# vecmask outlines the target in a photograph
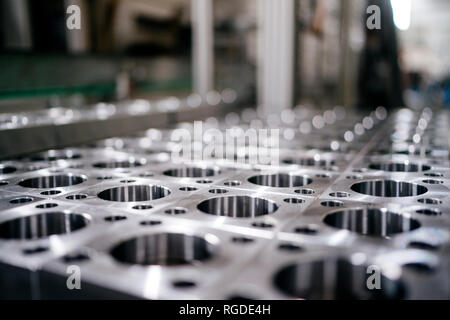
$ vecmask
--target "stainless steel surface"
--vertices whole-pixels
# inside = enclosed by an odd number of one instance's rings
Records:
[[[153,101],[141,100],[133,100],[116,103],[100,103],[82,108],[74,108],[56,107],[50,109],[19,113],[6,113],[0,114],[0,159],[21,155],[32,152],[68,147],[90,141],[128,134],[149,128],[166,128],[182,121],[191,121],[195,119],[204,119],[210,116],[228,112],[235,107],[237,103],[242,103],[242,99],[237,99],[238,95],[233,89],[226,89],[221,92],[211,91],[203,98],[196,93],[182,98],[170,97]],[[240,98],[245,97],[246,93],[239,93]]]
[[[44,152],[1,163],[0,188],[0,296],[42,299],[55,298],[102,298],[131,297],[155,299],[299,298],[314,299],[356,298],[361,299],[450,299],[450,178],[448,144],[449,114],[443,111],[401,109],[389,114],[382,107],[362,115],[338,107],[321,111],[298,107],[266,119],[259,119],[252,109],[229,114],[222,120],[211,117],[205,122],[207,126],[221,128],[280,127],[280,165],[254,165],[214,158],[177,164],[170,162],[170,152],[176,147],[170,139],[171,129],[151,129],[133,136],[103,140],[92,146]],[[68,277],[67,268],[74,265],[81,267],[82,290],[68,290],[66,284]],[[366,286],[369,265],[381,270],[381,290],[368,290]],[[193,129],[190,123],[180,123],[179,127]]]

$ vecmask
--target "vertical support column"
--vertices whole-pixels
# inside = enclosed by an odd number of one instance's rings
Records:
[[[32,38],[30,22],[28,0],[4,0],[2,5],[0,3],[0,8],[3,12],[0,12],[0,26],[5,45],[10,49],[30,49],[32,46]]]
[[[66,39],[68,51],[72,53],[78,53],[87,52],[89,48],[89,43],[88,36],[89,32],[88,15],[87,17],[88,12],[86,9],[87,5],[85,0],[65,0],[64,5],[64,13],[66,13],[66,9],[71,5],[77,5],[81,10],[81,30],[66,30]],[[67,15],[65,15],[65,16],[67,20]]]
[[[191,0],[191,14],[193,35],[192,61],[193,71],[194,91],[204,97],[208,91],[212,90],[214,86],[214,72],[213,49],[213,0]]]
[[[278,113],[282,110],[288,108],[292,108],[294,103],[294,94],[293,85],[295,69],[294,56],[295,47],[296,21],[295,0],[258,0],[259,7],[258,22],[259,31],[258,38],[258,68],[257,72],[258,82],[258,99],[259,111],[263,116],[272,113]]]
[[[353,103],[352,98],[352,85],[351,70],[350,70],[352,63],[352,58],[350,46],[350,35],[352,7],[352,4],[350,0],[341,0],[340,13],[340,32],[341,54],[340,80],[339,89],[340,95],[339,99],[341,105],[345,106],[349,106]]]

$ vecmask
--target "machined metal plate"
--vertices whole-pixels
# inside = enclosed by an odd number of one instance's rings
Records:
[[[73,298],[214,299],[450,299],[450,178],[448,145],[449,115],[447,111],[401,109],[388,114],[384,108],[366,112],[356,112],[338,107],[326,110],[299,107],[261,120],[252,109],[227,114],[224,118],[207,118],[204,126],[220,129],[276,128],[280,130],[279,164],[265,165],[214,157],[175,163],[170,153],[178,147],[171,137],[176,128],[193,129],[193,123],[184,122],[171,129],[152,129],[130,136],[113,138],[67,149],[46,151],[0,162],[0,289],[2,298],[68,299]],[[81,269],[81,290],[69,290],[67,283],[73,265]],[[368,289],[367,279],[375,268],[380,274],[380,288]],[[236,153],[244,159],[256,146],[239,145]]]

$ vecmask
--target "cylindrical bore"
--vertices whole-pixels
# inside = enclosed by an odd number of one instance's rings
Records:
[[[401,214],[395,213],[380,209],[372,208],[366,209],[352,209],[337,211],[329,214],[324,218],[324,222],[328,225],[336,228],[349,230],[364,235],[386,237],[396,234],[409,231],[414,230],[420,227],[420,223],[416,220]]]
[[[274,283],[277,288],[287,295],[297,298],[318,300],[343,299],[401,299],[404,295],[405,291],[402,283],[399,279],[392,280],[381,273],[380,280],[380,289],[370,290],[367,286],[367,266],[361,265],[354,265],[346,259],[340,258],[327,258],[296,264],[290,264],[280,269],[274,276]]]
[[[250,177],[248,180],[251,183],[264,186],[284,188],[294,187],[298,187],[310,184],[313,180],[309,177],[304,175],[277,174],[276,174],[269,175],[259,175]]]
[[[203,177],[207,177],[216,175],[220,174],[220,170],[218,168],[214,168],[192,167],[182,167],[180,168],[170,169],[163,172],[164,174],[165,175],[175,177],[192,177],[196,178]]]
[[[98,162],[93,164],[93,167],[103,169],[127,168],[130,168],[142,166],[144,164],[144,160],[140,161],[132,159],[128,159],[130,160],[116,161],[108,161]]]
[[[371,180],[369,181],[359,182],[352,185],[351,188],[354,191],[362,194],[380,197],[407,197],[420,195],[425,193],[429,190],[424,186],[412,183],[400,181],[390,180]]]
[[[42,213],[6,221],[0,224],[0,238],[5,239],[18,239],[29,240],[45,238],[53,235],[66,234],[83,228],[87,226],[90,220],[81,214],[58,212],[49,212],[47,213]]]
[[[279,208],[275,202],[261,198],[246,196],[226,196],[224,197],[213,198],[202,202],[198,205],[198,209],[203,212],[208,214],[236,218],[250,218],[274,213]]]
[[[213,256],[214,250],[214,245],[202,237],[177,233],[156,233],[137,237],[126,240],[116,245],[111,249],[110,253],[117,261],[128,264],[150,265],[173,266],[191,264],[208,260]]]
[[[49,188],[64,187],[78,184],[83,183],[86,179],[86,177],[69,174],[65,174],[63,175],[57,175],[36,177],[23,180],[23,181],[19,182],[20,186],[28,188]]]
[[[420,165],[412,163],[404,162],[393,162],[389,163],[373,163],[369,165],[370,169],[386,171],[393,172],[411,172],[426,171],[431,169],[431,167],[427,165]]]
[[[147,201],[159,199],[169,195],[171,191],[165,187],[153,185],[127,185],[125,186],[116,187],[107,189],[99,193],[97,196],[101,199],[109,201],[126,202],[132,202]]]

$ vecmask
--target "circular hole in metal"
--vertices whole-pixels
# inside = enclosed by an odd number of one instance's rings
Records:
[[[294,187],[298,187],[302,186],[307,185],[313,182],[313,181],[310,177],[302,175],[278,174],[273,174],[269,175],[260,175],[251,177],[247,180],[251,183],[264,186],[285,188]]]
[[[164,211],[164,213],[174,215],[185,214],[187,213],[187,209],[179,207],[175,208],[171,208]]]
[[[257,228],[268,229],[273,228],[274,226],[273,224],[262,222],[254,222],[253,224],[252,222],[252,226]]]
[[[311,157],[309,158],[286,158],[281,161],[285,164],[293,164],[303,166],[311,166],[318,167],[331,166],[335,164],[335,160],[327,160],[323,159],[317,160]]]
[[[419,249],[424,250],[436,250],[440,248],[438,247],[440,246],[436,245],[422,241],[413,241],[408,244],[408,246],[411,248]]]
[[[137,206],[133,206],[132,209],[137,210],[148,210],[154,208],[150,205],[135,205]]]
[[[145,226],[149,226],[160,225],[162,222],[158,220],[145,220],[140,222],[140,225]]]
[[[327,215],[324,219],[324,223],[335,228],[349,230],[361,234],[371,236],[386,237],[400,233],[414,230],[420,227],[420,224],[417,220],[401,214],[390,212],[383,209],[369,208],[363,209],[351,209],[334,212]]]
[[[213,182],[212,180],[205,179],[203,180],[197,180],[196,183],[203,184],[209,184]]]
[[[229,192],[228,190],[224,189],[213,189],[208,191],[211,193],[216,194],[223,194]]]
[[[126,216],[116,215],[112,216],[108,216],[104,218],[105,221],[110,222],[116,222],[126,220],[127,218]]]
[[[79,200],[86,199],[88,196],[85,194],[73,194],[75,195],[70,195],[66,197],[66,199],[71,200]]]
[[[197,188],[193,187],[182,187],[178,189],[181,191],[185,191],[190,192],[198,190]]]
[[[427,209],[426,208],[422,209],[416,210],[416,213],[431,216],[436,216],[441,215],[441,211],[436,209]]]
[[[188,289],[196,287],[196,283],[191,281],[185,280],[176,280],[178,281],[174,281],[172,284],[175,288],[182,289]]]
[[[412,263],[407,263],[402,266],[403,268],[419,273],[430,273],[434,272],[435,268],[432,266],[428,264],[421,262],[410,262]]]
[[[329,196],[341,198],[345,197],[349,197],[350,195],[349,193],[345,192],[334,192],[329,194],[331,195]]]
[[[439,199],[429,198],[421,198],[423,199],[418,199],[418,202],[426,204],[437,205],[441,204],[443,202]]]
[[[128,159],[130,160],[118,161],[112,161],[98,162],[93,164],[93,167],[103,169],[127,168],[130,168],[142,166],[146,162],[143,160]]]
[[[229,196],[214,198],[201,202],[198,206],[199,210],[207,214],[237,218],[248,218],[271,214],[275,212],[278,208],[275,202],[261,198],[246,196]]]
[[[327,174],[316,174],[316,177],[319,178],[327,179],[331,178],[331,175]]]
[[[393,153],[408,155],[415,154],[413,155],[418,155],[422,154],[429,155],[433,152],[432,151],[431,149],[422,150],[424,149],[415,149],[412,153],[410,150],[406,149],[402,149],[400,150],[393,150],[392,154]],[[389,154],[392,152],[389,150],[381,150],[380,153]],[[384,152],[381,152],[382,151]]]
[[[62,261],[67,264],[84,262],[90,260],[90,258],[88,254],[84,253],[76,253],[72,254],[66,255],[62,257]]]
[[[28,188],[53,188],[70,186],[80,184],[84,182],[86,178],[82,176],[78,176],[70,174],[64,175],[57,175],[36,177],[24,180],[18,183],[20,186]]]
[[[95,178],[98,180],[106,180],[113,179],[113,177],[111,176],[99,176]]]
[[[428,173],[424,173],[425,176],[432,177],[441,177],[444,175],[441,173],[435,172],[432,172]]]
[[[315,226],[301,226],[294,229],[295,234],[296,233],[310,235],[314,235],[318,233],[318,228]]]
[[[39,194],[43,195],[55,195],[61,193],[61,191],[59,190],[47,190],[49,191],[44,191]]]
[[[42,253],[49,251],[49,248],[47,247],[39,246],[37,247],[24,249],[23,252],[23,254],[28,255],[32,255]]]
[[[224,182],[224,185],[229,186],[237,186],[241,185],[241,182],[239,181],[228,181]]]
[[[9,182],[4,180],[3,180],[1,181],[0,182],[0,186],[4,186],[9,184]]]
[[[298,198],[287,198],[283,200],[284,202],[292,204],[300,204],[305,202],[305,200]]]
[[[180,265],[193,264],[205,261],[209,259],[213,256],[214,249],[214,245],[202,237],[195,236],[178,233],[159,233],[141,236],[124,241],[114,246],[110,252],[117,261],[128,264],[151,265],[173,266]]]
[[[327,200],[329,201],[324,201],[320,203],[322,206],[329,207],[341,207],[345,204],[341,201],[333,200]]]
[[[307,195],[310,195],[315,193],[316,192],[312,189],[297,189],[299,190],[294,190],[295,194],[296,193]]]
[[[232,240],[232,242],[241,244],[245,244],[249,243],[254,242],[254,239],[246,237],[234,237],[230,240]]]
[[[423,183],[430,184],[443,184],[443,181],[442,180],[430,179],[425,179],[427,180],[422,180]]]
[[[34,199],[30,197],[21,197],[17,198],[10,200],[10,203],[13,204],[19,204],[23,203],[32,202]]]
[[[18,169],[12,166],[10,166],[0,165],[0,174],[9,174],[14,172]]]
[[[119,182],[124,183],[133,183],[137,181],[135,180],[130,180],[132,179],[128,180],[122,180]]]
[[[36,208],[41,209],[46,209],[53,208],[59,205],[55,203],[46,203],[44,204],[40,204],[36,206]]]
[[[70,233],[86,227],[90,221],[86,217],[80,214],[57,212],[49,212],[22,217],[6,221],[0,224],[0,238],[5,239],[16,239],[31,240],[45,238],[50,236]]]
[[[424,186],[412,183],[400,181],[390,180],[372,180],[370,181],[359,182],[352,185],[351,188],[354,191],[363,194],[380,197],[407,197],[420,195],[425,193],[429,190]]]
[[[395,162],[390,163],[371,163],[368,168],[375,170],[379,170],[391,172],[411,172],[426,171],[431,169],[431,167],[427,165],[420,165],[412,163],[404,162]]]
[[[304,249],[301,247],[297,245],[289,243],[283,243],[278,246],[278,248],[279,250],[291,252],[302,252]]]
[[[181,167],[183,168],[179,168],[167,170],[162,173],[165,175],[175,177],[192,177],[196,178],[203,177],[208,177],[220,174],[220,170],[218,168],[214,168],[192,167]]]
[[[355,265],[346,259],[342,258],[328,258],[295,264],[291,264],[283,267],[274,275],[274,285],[286,295],[298,298],[317,300],[322,299],[331,299],[335,300],[348,299],[401,299],[404,295],[404,287],[399,279],[391,279],[382,274],[380,277],[382,290],[371,290],[367,288],[367,266],[363,265]]]
[[[124,202],[132,202],[147,201],[159,199],[167,196],[171,193],[169,189],[161,186],[151,185],[130,185],[126,186],[116,187],[102,191],[97,196],[101,199],[109,201]]]

